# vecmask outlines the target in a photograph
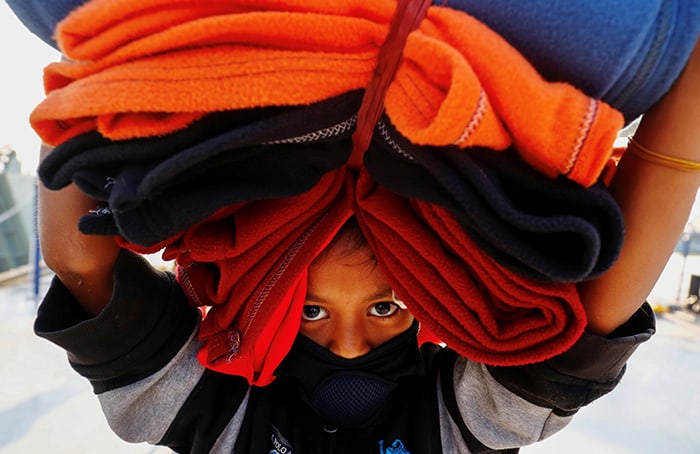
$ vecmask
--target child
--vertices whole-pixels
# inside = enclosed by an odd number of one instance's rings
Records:
[[[71,351],[73,367],[92,382],[112,429],[126,440],[164,444],[180,452],[336,452],[361,453],[402,446],[405,452],[491,452],[532,443],[562,428],[580,406],[611,390],[621,378],[625,359],[653,332],[653,317],[647,306],[623,326],[636,336],[621,336],[611,340],[586,334],[571,351],[542,365],[492,368],[464,359],[433,344],[417,346],[418,323],[394,296],[355,223],[351,219],[309,269],[307,296],[299,335],[289,354],[277,369],[275,382],[265,387],[250,387],[244,379],[204,369],[196,360],[198,311],[188,307],[171,275],[150,269],[145,261],[124,250],[115,262],[113,295],[108,306],[95,318],[87,318],[59,280],[54,282],[41,308],[36,325],[37,332]]]
[[[654,332],[653,314],[644,301],[669,256],[684,225],[700,181],[700,130],[700,49],[697,45],[688,65],[670,92],[644,117],[630,150],[623,158],[611,187],[625,215],[627,233],[621,256],[611,270],[599,278],[581,284],[579,288],[588,318],[587,331],[569,351],[542,363],[515,367],[490,367],[459,357],[450,350],[433,344],[417,345],[419,325],[392,292],[357,229],[350,222],[309,268],[309,283],[300,334],[268,387],[250,387],[244,379],[204,369],[196,360],[199,311],[189,306],[171,274],[154,270],[140,257],[118,248],[110,238],[81,236],[76,230],[77,219],[94,205],[73,187],[57,192],[42,191],[40,199],[41,242],[45,260],[57,276],[39,310],[35,332],[67,349],[72,366],[91,382],[111,426],[123,439],[165,445],[179,452],[303,453],[320,452],[440,453],[514,452],[563,428],[578,409],[613,389],[624,371],[625,360]],[[650,154],[646,149],[662,152],[667,157]]]

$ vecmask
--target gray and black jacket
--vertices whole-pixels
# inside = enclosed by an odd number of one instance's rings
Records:
[[[113,431],[126,441],[165,445],[180,453],[371,453],[390,454],[518,452],[518,448],[539,441],[562,429],[580,408],[612,390],[622,378],[627,360],[639,344],[649,339],[656,329],[652,310],[646,303],[628,322],[607,338],[585,333],[570,350],[545,362],[519,367],[491,367],[460,357],[448,349],[426,344],[421,348],[426,372],[402,381],[376,421],[363,427],[339,427],[324,420],[305,403],[292,380],[279,378],[267,387],[251,387],[240,377],[225,375],[204,368],[197,362],[199,310],[189,306],[172,273],[153,269],[145,259],[123,251],[115,267],[115,285],[112,300],[99,316],[90,319],[58,279],[54,280],[38,311],[34,332],[66,349],[72,368],[90,381]]]

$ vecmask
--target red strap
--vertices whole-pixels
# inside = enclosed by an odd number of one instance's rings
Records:
[[[403,51],[409,34],[417,28],[426,15],[431,2],[430,0],[399,0],[387,37],[379,50],[376,67],[372,77],[365,91],[363,99],[358,112],[357,126],[352,138],[353,142],[353,150],[348,162],[350,168],[357,169],[362,165],[363,156],[369,145],[375,126],[381,115],[387,90],[394,78],[400,63]]]

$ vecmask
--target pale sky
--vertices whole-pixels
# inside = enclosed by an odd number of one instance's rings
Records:
[[[4,0],[0,0],[0,61],[2,61],[2,69],[0,73],[0,146],[8,145],[17,151],[25,173],[34,173],[37,163],[40,140],[29,125],[28,118],[31,111],[43,98],[42,73],[43,67],[59,58],[59,53],[27,30],[14,15]]]

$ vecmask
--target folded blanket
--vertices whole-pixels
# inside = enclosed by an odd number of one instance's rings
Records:
[[[86,215],[80,220],[79,229],[85,234],[121,235],[140,245],[151,246],[188,229],[192,224],[204,219],[222,206],[255,200],[292,196],[311,189],[328,170],[340,167],[349,154],[351,143],[314,143],[298,145],[280,145],[252,147],[240,150],[234,155],[219,156],[197,166],[196,172],[181,179],[176,187],[165,188],[152,199],[142,198],[135,206],[120,202],[133,199],[134,194],[128,188],[136,188],[147,178],[151,169],[147,167],[129,167],[121,170],[108,184],[114,186],[113,197],[117,202],[118,209],[113,209],[109,206]],[[89,188],[91,181],[86,181],[83,177],[102,182],[106,178],[89,172],[82,172],[76,176],[76,184],[81,188]],[[126,192],[117,191],[118,187],[127,188]],[[269,180],[269,185],[260,183]],[[96,187],[97,193],[102,187]]]
[[[549,80],[569,82],[592,97],[601,99],[622,112],[627,122],[642,114],[666,92],[685,64],[700,30],[700,3],[684,0],[629,0],[582,2],[535,0],[525,3],[519,0],[502,0],[496,3],[473,0],[436,0],[435,4],[463,11],[485,23],[521,52],[542,75]],[[85,0],[64,0],[47,2],[43,0],[5,0],[13,11],[29,30],[45,42],[58,48],[53,36],[56,25]]]
[[[105,207],[82,218],[79,229],[87,234],[120,235],[130,242],[144,246],[158,245],[202,221],[217,210],[231,204],[300,194],[310,189],[326,172],[343,166],[349,153],[351,126],[360,92],[300,108],[270,108],[257,111],[257,118],[247,111],[210,114],[182,131],[156,138],[112,142],[92,132],[60,144],[39,166],[39,175],[48,187],[58,189],[74,180],[83,192],[105,203]],[[365,168],[376,181],[399,196],[443,206],[457,219],[476,244],[507,269],[544,282],[574,282],[593,277],[606,270],[618,256],[624,229],[620,210],[602,182],[585,189],[565,178],[549,179],[528,167],[512,150],[497,152],[476,148],[464,149],[415,146],[402,137],[385,118],[379,123],[365,158]]]
[[[306,134],[316,134],[313,139],[320,142],[348,132],[338,127],[323,134],[324,128],[345,124],[348,131],[354,127],[353,120],[361,99],[361,91],[356,91],[333,99],[302,107],[273,107],[217,112],[207,115],[186,128],[162,136],[118,141],[107,139],[95,131],[80,135],[55,147],[40,164],[37,171],[42,183],[49,189],[58,190],[73,182],[76,173],[89,169],[108,175],[111,171],[125,167],[149,164],[154,168],[148,190],[142,189],[136,192],[153,191],[159,185],[171,186],[176,178],[186,176],[188,172],[195,170],[200,163],[218,155],[235,154],[234,150],[248,146],[271,144],[281,139],[293,143]],[[109,192],[103,189],[101,193],[90,194],[100,200],[106,200]],[[167,178],[163,175],[166,168],[171,169]]]
[[[487,364],[514,365],[539,361],[566,350],[580,335],[585,325],[585,315],[573,284],[543,284],[510,272],[493,261],[471,240],[458,223],[447,211],[423,202],[410,202],[377,185],[363,169],[357,178],[353,172],[343,168],[326,174],[312,190],[297,196],[236,205],[222,209],[212,217],[165,243],[149,249],[120,240],[122,246],[143,253],[166,247],[162,257],[178,261],[178,279],[193,304],[210,307],[199,331],[204,344],[199,359],[209,368],[246,377],[253,384],[264,385],[274,378],[274,370],[291,346],[298,328],[305,292],[306,268],[354,212],[389,282],[424,327],[462,355]]]
[[[120,234],[133,243],[148,246],[164,241],[203,220],[219,208],[239,202],[296,195],[308,190],[327,172],[342,166],[348,157],[352,146],[350,139],[361,94],[357,91],[304,107],[272,108],[214,113],[175,133],[160,137],[119,141],[108,140],[93,132],[76,137],[56,147],[39,166],[38,173],[44,184],[51,189],[58,189],[74,181],[82,191],[97,200],[104,201],[112,216],[101,210],[86,216],[80,226],[85,233],[102,234]]]
[[[385,118],[378,126],[372,144],[365,155],[365,166],[370,175],[382,186],[405,198],[427,202],[447,209],[480,248],[503,266],[524,276],[547,282],[577,282],[597,276],[609,268],[617,258],[623,241],[624,223],[617,203],[601,181],[585,189],[565,178],[547,179],[526,165],[513,150],[490,152],[476,148],[457,150],[446,147],[419,147],[412,144],[399,134]]]
[[[225,15],[219,2],[148,2],[93,0],[69,15],[58,28],[59,43],[70,58],[91,60],[51,64],[46,70],[47,98],[32,112],[31,123],[46,142],[56,145],[76,135],[95,129],[107,137],[118,139],[164,134],[182,128],[207,112],[263,106],[308,104],[364,87],[370,78],[395,5],[391,0],[375,2],[368,8],[361,0],[328,2],[311,6],[308,2],[260,0],[230,6],[231,12]],[[551,178],[563,174],[586,187],[597,180],[610,155],[614,138],[623,121],[619,113],[605,104],[588,97],[566,83],[547,83],[515,49],[476,19],[450,8],[431,7],[419,29],[409,35],[402,63],[386,95],[386,112],[401,133],[414,143],[431,145],[484,146],[500,150],[513,144],[527,163]]]
[[[570,346],[580,335],[585,325],[585,314],[573,284],[546,285],[520,276],[498,265],[474,244],[455,219],[444,210],[423,202],[412,202],[397,196],[377,185],[365,174],[361,174],[357,186],[357,208],[355,212],[371,247],[391,285],[413,314],[446,344],[464,356],[486,364],[503,365],[524,364],[539,361],[556,354],[565,345]]]
[[[176,258],[181,265],[178,269],[178,280],[192,302],[199,305],[212,306],[203,320],[199,334],[205,345],[199,352],[199,360],[210,369],[246,377],[250,383],[262,386],[272,381],[274,371],[291,347],[298,330],[306,294],[306,270],[311,261],[325,246],[351,213],[351,200],[346,194],[348,181],[343,172],[332,172],[310,192],[300,196],[241,206],[232,216],[214,224],[204,223],[201,228],[190,232],[176,244],[167,247],[164,258]]]

